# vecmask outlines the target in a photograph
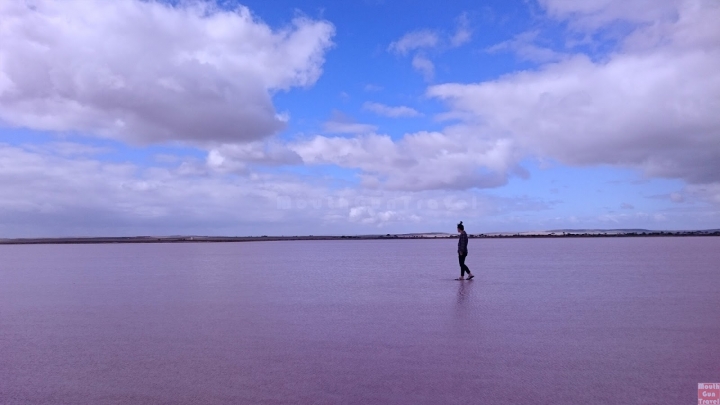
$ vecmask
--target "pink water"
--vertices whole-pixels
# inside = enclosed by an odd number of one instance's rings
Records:
[[[697,238],[652,238],[471,240],[468,262],[477,279],[459,283],[455,240],[311,241],[203,244],[0,246],[0,404],[338,404],[686,404],[695,403],[698,382],[720,382],[720,237]]]

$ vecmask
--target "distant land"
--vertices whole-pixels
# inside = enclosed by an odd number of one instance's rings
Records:
[[[46,238],[14,238],[0,239],[0,245],[37,244],[91,244],[114,243],[188,243],[211,242],[246,242],[269,241],[320,240],[379,240],[458,238],[456,234],[434,232],[424,233],[353,235],[335,235],[275,236],[145,236],[119,237],[68,237]],[[560,229],[556,230],[521,232],[501,232],[468,234],[470,238],[520,238],[615,237],[681,237],[720,236],[720,229],[703,230],[671,231],[666,231],[639,229]]]

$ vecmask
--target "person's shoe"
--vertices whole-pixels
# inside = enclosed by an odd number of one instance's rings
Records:
[[[471,274],[468,278],[467,276],[467,280],[469,280],[475,277],[474,276],[474,275]]]
[[[462,277],[454,279],[457,280],[461,281],[465,279]]]

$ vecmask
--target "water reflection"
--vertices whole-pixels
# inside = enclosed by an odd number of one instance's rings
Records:
[[[464,281],[458,281],[457,302],[457,307],[460,308],[466,307],[469,300],[470,300],[473,287],[473,284],[476,282],[473,280],[468,280]]]

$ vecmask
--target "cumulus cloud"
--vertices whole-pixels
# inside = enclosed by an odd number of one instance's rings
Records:
[[[325,52],[331,45],[334,28],[329,22],[297,17],[289,26],[275,30],[253,17],[247,8],[240,7],[228,12],[208,2],[181,2],[175,6],[155,1],[121,0],[109,2],[101,0],[29,0],[0,2],[0,120],[9,125],[41,130],[82,132],[139,143],[163,142],[172,140],[201,142],[214,141],[237,142],[261,139],[282,129],[286,121],[275,111],[271,98],[272,92],[313,84],[320,76]]]
[[[463,13],[458,17],[456,30],[450,39],[450,44],[454,47],[458,47],[463,45],[471,40],[472,34],[467,13]]]
[[[537,229],[548,229],[549,223],[533,217],[552,208],[557,202],[527,197],[508,198],[489,195],[478,191],[418,190],[371,190],[348,186],[329,185],[322,179],[283,174],[256,173],[232,174],[206,167],[208,163],[191,160],[166,162],[159,166],[143,166],[131,163],[102,162],[96,154],[113,153],[107,150],[83,151],[84,145],[65,142],[64,149],[82,151],[80,156],[53,152],[51,145],[0,145],[0,233],[1,237],[144,235],[196,234],[201,235],[280,235],[372,233],[383,227],[394,233],[452,229],[459,219],[463,219],[471,232],[503,230],[524,230],[537,219]],[[694,198],[717,199],[719,188],[697,187],[686,190]],[[689,213],[677,212],[662,213],[670,223],[698,217],[698,211]],[[633,226],[647,226],[655,220],[645,214],[621,220],[633,220]],[[255,155],[254,159],[265,160],[259,146],[253,150],[236,153]],[[700,216],[701,220],[717,219],[720,211],[716,211]],[[353,159],[362,160],[354,151]],[[580,225],[591,224],[586,218]],[[364,159],[371,165],[371,156]]]
[[[435,68],[434,63],[427,55],[429,51],[434,50],[438,53],[453,47],[458,47],[463,45],[470,41],[472,36],[472,31],[469,24],[469,20],[466,13],[462,13],[457,20],[457,25],[455,33],[451,35],[428,29],[413,31],[406,34],[398,40],[391,43],[388,47],[388,51],[404,56],[415,51],[412,60],[412,67],[422,75],[426,81],[430,81],[434,78]]]
[[[579,54],[530,70],[504,76],[496,80],[473,84],[444,84],[428,88],[429,96],[446,101],[450,109],[445,117],[460,119],[467,130],[510,141],[526,155],[549,157],[571,165],[613,164],[640,168],[649,176],[681,178],[692,184],[720,183],[720,81],[720,3],[700,0],[660,2],[662,10],[674,6],[675,18],[661,18],[667,12],[642,11],[646,2],[639,0],[626,2],[587,2],[589,9],[577,2],[547,1],[551,13],[589,19],[588,24],[610,21],[625,13],[633,20],[655,22],[640,25],[620,44],[618,50],[598,60]],[[598,9],[600,3],[608,4]]]
[[[259,234],[258,225],[269,226],[278,234],[307,234],[310,225],[316,227],[326,210],[312,209],[293,211],[277,206],[281,197],[291,196],[294,201],[320,199],[330,195],[326,185],[287,175],[251,173],[230,176],[219,170],[203,170],[205,163],[192,161],[148,167],[134,164],[105,162],[92,155],[74,156],[53,153],[52,148],[37,148],[37,144],[15,146],[0,144],[0,223],[0,237],[197,234],[224,235]],[[337,207],[333,212],[347,215],[349,207]]]
[[[368,206],[357,206],[351,208],[348,217],[348,221],[355,223],[369,224],[381,226],[388,223],[404,221],[410,221],[419,222],[420,218],[419,216],[415,215],[406,216],[394,210],[377,210]]]
[[[431,81],[434,76],[435,68],[433,62],[424,55],[420,54],[413,56],[412,63],[413,68],[420,72],[426,81]]]
[[[97,155],[111,150],[83,151],[80,156],[54,152],[51,146],[0,144],[0,224],[0,238],[15,237],[197,234],[202,235],[257,235],[261,234],[288,235],[357,233],[383,226],[392,226],[393,232],[415,232],[452,226],[460,216],[468,223],[488,213],[500,215],[543,209],[547,206],[540,201],[509,200],[468,192],[365,190],[354,187],[329,185],[322,179],[275,173],[228,173],[191,159],[168,162],[158,166],[146,166],[130,163],[103,162]],[[251,154],[255,160],[266,160],[269,146],[259,146],[242,151],[217,150],[221,153]],[[64,148],[82,150],[85,145],[66,142]]]
[[[396,118],[399,117],[415,117],[423,115],[416,110],[412,108],[405,106],[395,106],[395,107],[373,102],[367,102],[363,104],[363,109],[373,112],[379,115]]]
[[[401,55],[405,55],[411,51],[424,48],[432,48],[438,46],[440,39],[438,33],[431,30],[420,30],[418,31],[409,32],[396,41],[394,41],[388,46],[388,50]]]
[[[224,144],[211,149],[208,153],[207,164],[211,169],[223,172],[246,172],[249,164],[258,164],[267,166],[288,165],[293,165],[302,164],[302,159],[295,152],[291,150],[284,144],[275,140],[273,141],[257,142],[238,144]]]
[[[455,32],[451,34],[428,29],[424,29],[408,32],[399,39],[390,43],[388,47],[388,51],[401,55],[406,55],[412,51],[442,47],[458,47],[467,43],[471,40],[473,31],[472,31],[467,13],[462,13],[456,20]]]
[[[526,176],[526,172],[516,164],[512,143],[506,140],[484,140],[459,131],[450,131],[446,133],[432,132],[421,132],[407,135],[396,141],[386,135],[370,134],[351,138],[318,136],[289,146],[308,164],[334,164],[342,167],[362,169],[363,184],[369,188],[415,191],[437,189],[459,189],[496,187],[505,184],[510,175]]]

